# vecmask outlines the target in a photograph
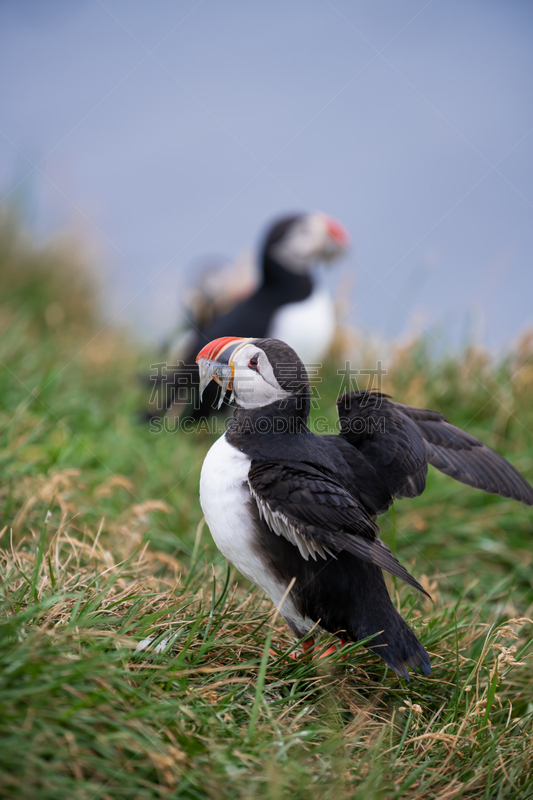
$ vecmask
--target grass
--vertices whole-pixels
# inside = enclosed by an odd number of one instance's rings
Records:
[[[297,646],[262,594],[229,570],[204,528],[198,500],[198,471],[213,437],[207,434],[151,433],[135,420],[145,392],[136,379],[151,357],[120,331],[101,327],[95,298],[71,249],[40,250],[28,244],[12,220],[0,227],[0,424],[2,443],[0,594],[0,796],[7,798],[249,798],[348,798],[530,798],[533,794],[533,695],[530,654],[533,612],[531,510],[505,499],[484,495],[432,471],[423,497],[399,503],[380,521],[384,538],[432,593],[434,604],[415,596],[404,585],[390,585],[396,602],[430,652],[434,674],[405,683],[358,643],[322,663],[288,662],[287,654]],[[394,350],[383,388],[401,401],[437,409],[504,454],[533,481],[533,345],[525,336],[516,351],[497,365],[472,347],[458,358],[433,358],[427,340]],[[323,375],[321,409],[331,420],[339,380],[334,371]],[[370,365],[376,354],[354,343],[355,358]],[[270,638],[280,657],[266,658]]]

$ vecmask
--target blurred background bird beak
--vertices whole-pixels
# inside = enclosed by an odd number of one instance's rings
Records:
[[[346,252],[350,244],[350,238],[346,230],[338,221],[331,217],[324,215],[325,219],[325,227],[329,238],[321,258],[327,261],[337,258],[342,252]]]
[[[341,224],[331,217],[327,217],[327,222],[326,224],[327,230],[331,238],[335,241],[342,247],[347,247],[350,242],[350,238],[346,230]]]
[[[210,342],[197,354],[196,361],[199,367],[200,381],[200,400],[206,387],[214,379],[222,388],[218,406],[220,408],[227,390],[232,389],[232,380],[234,376],[234,370],[231,358],[240,347],[252,340],[251,338],[235,337],[221,337]]]

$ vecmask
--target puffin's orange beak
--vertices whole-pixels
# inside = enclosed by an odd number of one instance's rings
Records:
[[[229,359],[223,358],[223,354],[231,355],[236,347],[236,343],[246,341],[241,337],[231,337],[227,336],[218,338],[212,341],[201,349],[196,358],[197,364],[202,358],[211,361],[220,361],[222,357],[223,363],[229,363]]]
[[[327,231],[332,240],[341,248],[346,248],[350,242],[350,238],[347,232],[339,222],[331,217],[326,217],[326,225]]]
[[[222,405],[226,392],[232,388],[232,380],[234,376],[234,368],[231,358],[235,351],[253,339],[240,337],[221,337],[212,341],[201,349],[196,358],[198,364],[200,376],[200,400],[206,387],[213,378],[222,388],[218,408]]]

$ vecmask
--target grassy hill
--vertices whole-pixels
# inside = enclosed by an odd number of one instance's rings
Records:
[[[415,596],[406,586],[390,584],[395,600],[431,654],[434,674],[404,683],[360,645],[351,645],[339,655],[316,663],[287,662],[286,654],[297,646],[261,594],[228,568],[203,526],[198,497],[199,467],[214,437],[206,433],[152,433],[135,418],[147,395],[135,376],[146,371],[153,356],[99,319],[97,295],[72,246],[34,247],[12,217],[0,221],[0,413],[2,480],[0,490],[1,535],[0,686],[0,796],[7,798],[258,798],[457,798],[529,798],[533,795],[531,641],[533,532],[531,508],[472,490],[432,471],[422,498],[397,502],[393,513],[379,519],[384,538],[431,592],[434,604]],[[435,409],[506,456],[533,482],[533,339],[525,337],[516,351],[497,365],[476,349],[435,361],[425,340],[396,351],[387,362],[383,389],[401,401]],[[320,384],[320,407],[313,415],[332,417],[339,379],[333,367]],[[353,356],[368,367],[379,354],[359,345]],[[270,638],[280,658],[266,658]]]

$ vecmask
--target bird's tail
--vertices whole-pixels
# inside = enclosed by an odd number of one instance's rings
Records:
[[[392,603],[381,569],[373,564],[366,563],[357,559],[357,563],[351,563],[350,599],[349,612],[343,616],[345,630],[351,640],[356,641],[373,637],[366,646],[384,660],[398,675],[409,680],[409,669],[422,672],[426,675],[431,674],[431,664],[427,653],[407,623],[400,615]],[[342,638],[347,638],[340,630],[334,631],[330,625],[326,625],[322,625]]]
[[[389,596],[382,571],[374,565],[361,563],[361,567],[358,572],[357,600],[350,615],[350,625],[347,632],[352,640],[357,641],[373,636],[367,647],[378,655],[400,676],[409,680],[409,669],[418,670],[428,676],[431,672],[431,666],[428,654],[411,629],[395,608]]]
[[[409,680],[409,669],[418,670],[428,676],[431,672],[431,666],[428,653],[416,637],[412,630],[393,607],[392,612],[378,624],[374,624],[367,628],[359,631],[358,639],[365,638],[377,633],[367,647],[381,657],[399,676]]]

